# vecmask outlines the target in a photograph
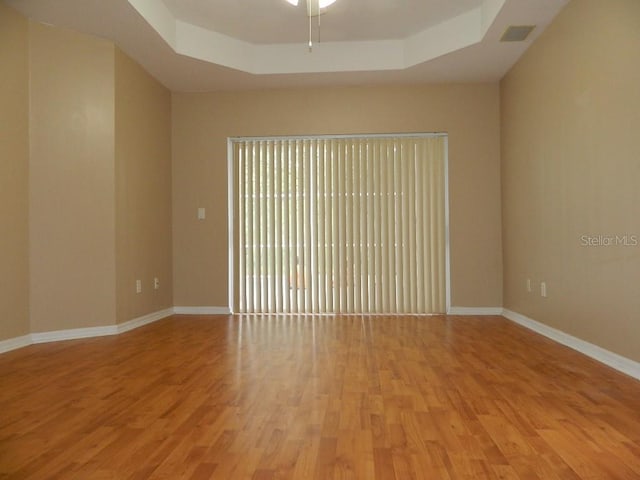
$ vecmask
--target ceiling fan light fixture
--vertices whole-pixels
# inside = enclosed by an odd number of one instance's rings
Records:
[[[307,12],[309,20],[309,38],[308,47],[311,53],[313,47],[312,34],[312,18],[317,18],[318,24],[318,43],[320,40],[320,17],[324,12],[325,9],[337,1],[335,0],[306,0]],[[286,2],[295,7],[299,5],[299,0],[286,0]]]
[[[319,8],[321,9],[326,8],[334,3],[335,3],[336,0],[319,0]]]
[[[325,10],[337,0],[306,0],[307,6],[307,12],[309,17],[315,17],[319,16],[324,13]]]
[[[314,3],[316,4],[318,9],[324,9],[335,3],[336,0],[317,0],[313,1],[313,0],[311,2],[312,6]],[[298,6],[299,4],[299,0],[286,0],[287,2],[293,6]],[[310,2],[307,0],[308,4]]]

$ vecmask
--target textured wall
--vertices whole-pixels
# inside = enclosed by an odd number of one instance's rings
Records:
[[[29,150],[28,127],[28,23],[26,19],[2,3],[0,4],[0,115],[0,223],[2,230],[0,237],[0,340],[20,336],[29,333],[28,195],[28,168]]]
[[[556,328],[635,360],[640,360],[640,331],[638,327],[640,267],[640,203],[640,143],[637,138],[640,120],[640,3],[636,0],[576,0],[570,3],[502,81],[501,90],[504,281],[505,307]],[[540,281],[548,283],[548,298],[541,298]],[[527,277],[533,281],[533,292],[529,293],[526,287]]]
[[[35,332],[115,324],[115,236],[114,144],[114,47],[112,43],[70,31],[31,22],[30,27],[30,216],[30,284],[31,330]]]
[[[173,166],[174,304],[181,306],[228,306],[227,177],[227,136],[412,132],[449,132],[452,306],[494,307],[502,305],[502,286],[499,147],[499,90],[497,84],[472,84],[405,87],[336,88],[304,90],[276,90],[235,93],[173,94]],[[197,207],[207,207],[207,219],[199,222],[196,217]]]
[[[170,92],[149,75],[136,63],[116,48],[115,63],[115,122],[116,214],[117,319],[119,323],[173,306],[172,280],[171,193],[171,97]],[[138,278],[142,283],[142,293],[136,294],[135,282]],[[159,289],[154,289],[153,280],[157,277],[161,283]]]

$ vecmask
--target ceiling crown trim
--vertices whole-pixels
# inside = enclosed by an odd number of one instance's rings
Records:
[[[299,44],[276,44],[258,45],[247,42],[179,20],[173,14],[161,0],[126,0],[177,54],[257,75],[305,73],[376,71],[403,70],[465,48],[481,42],[498,16],[507,0],[485,0],[480,6],[403,39],[374,41],[338,42],[327,42],[314,45],[313,53],[309,53],[303,41]]]

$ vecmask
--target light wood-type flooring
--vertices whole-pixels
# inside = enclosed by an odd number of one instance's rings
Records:
[[[188,479],[263,480],[280,479],[444,480],[475,479],[567,480],[578,479],[640,479],[640,382],[498,317],[175,316],[121,335],[36,345],[0,355],[0,479]]]

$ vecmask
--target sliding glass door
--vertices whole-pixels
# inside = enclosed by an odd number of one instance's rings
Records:
[[[235,312],[307,313],[399,313],[406,314],[441,313],[446,310],[446,135],[401,135],[397,136],[344,137],[240,138],[230,139],[230,156],[232,169],[233,239],[232,262]]]

